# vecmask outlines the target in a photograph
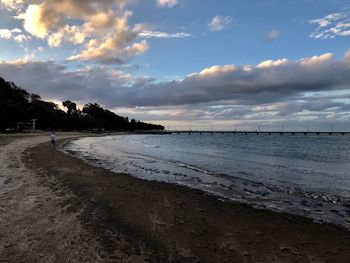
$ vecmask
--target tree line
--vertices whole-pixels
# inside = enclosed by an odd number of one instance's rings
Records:
[[[125,117],[120,116],[109,110],[102,107],[96,103],[87,103],[82,109],[78,109],[76,103],[68,100],[63,102],[62,106],[66,108],[66,112],[60,109],[58,105],[52,102],[42,100],[40,96],[36,94],[31,94],[14,83],[6,80],[0,77],[0,131],[11,128],[15,129],[18,122],[25,122],[32,119],[37,119],[36,126],[38,129],[47,130],[51,129],[60,130],[103,130],[124,131],[147,130],[164,130],[164,126],[146,123]]]

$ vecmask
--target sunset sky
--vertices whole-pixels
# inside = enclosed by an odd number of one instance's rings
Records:
[[[232,130],[235,126],[239,129],[267,129],[304,130],[307,124],[312,129],[330,130],[332,124],[339,130],[350,129],[350,0],[83,0],[0,0],[0,76],[28,90],[56,103],[69,99],[81,105],[88,102],[97,102],[121,115],[162,124],[171,129],[207,129]]]

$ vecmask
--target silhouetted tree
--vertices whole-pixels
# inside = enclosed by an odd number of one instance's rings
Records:
[[[25,120],[28,118],[29,100],[28,102],[29,93],[15,85],[14,83],[5,81],[4,79],[0,77],[0,129],[3,129],[11,127],[16,127],[16,122]]]
[[[41,97],[39,95],[35,94],[31,94],[30,97],[30,101],[31,103],[35,101],[41,100]]]
[[[81,112],[77,107],[76,103],[69,100],[63,102],[62,105],[67,108],[67,113],[61,110],[55,103],[43,101],[39,95],[35,94],[30,94],[13,83],[6,81],[0,77],[0,130],[10,127],[15,128],[18,121],[26,121],[30,119],[37,119],[37,127],[40,129],[63,129],[68,130],[77,129],[75,130],[91,129],[124,130],[164,130],[163,126],[144,123],[133,119],[129,122],[128,117],[122,117],[106,109],[102,108],[99,104],[93,103],[86,104]]]
[[[82,112],[84,113],[91,118],[99,125],[94,128],[99,128],[115,130],[127,130],[128,126],[128,119],[120,116],[108,110],[102,108],[99,104],[94,104],[90,103],[85,105]]]
[[[30,113],[29,115],[31,119],[37,119],[37,127],[40,129],[52,129],[65,128],[65,121],[66,113],[58,108],[58,107],[55,103],[43,101],[41,100],[34,100],[31,104],[31,108]]]
[[[67,115],[70,116],[72,115],[72,113],[77,111],[76,104],[77,103],[72,102],[69,100],[65,101],[62,104],[63,106],[67,108]]]

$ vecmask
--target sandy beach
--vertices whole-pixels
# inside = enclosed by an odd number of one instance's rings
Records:
[[[244,205],[219,200],[200,191],[163,183],[144,181],[125,174],[118,174],[99,168],[90,166],[82,161],[55,149],[49,144],[47,134],[15,136],[0,135],[0,262],[350,262],[350,232],[333,225],[320,225],[300,217],[254,209]],[[59,134],[60,143],[84,135],[80,134]]]

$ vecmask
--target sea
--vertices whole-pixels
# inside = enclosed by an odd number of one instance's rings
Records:
[[[332,223],[350,229],[350,136],[307,135],[251,134],[246,135],[242,134],[169,134],[167,135],[120,135],[100,137],[88,137],[72,141],[65,145],[63,150],[93,165],[105,168],[118,173],[125,173],[145,180],[165,182],[202,190],[224,201],[232,201],[246,204],[258,209],[265,209],[299,215],[309,218],[318,223]]]

